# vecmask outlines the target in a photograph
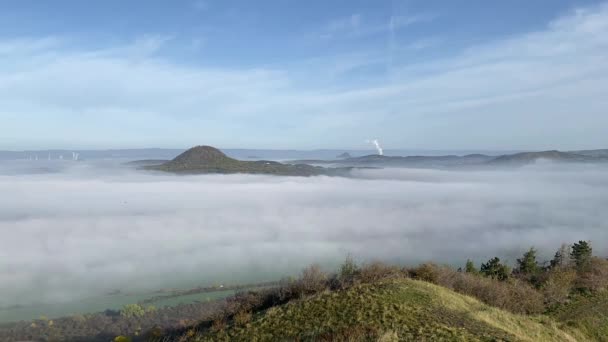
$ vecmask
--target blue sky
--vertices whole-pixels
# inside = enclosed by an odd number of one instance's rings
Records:
[[[367,139],[378,138],[386,148],[427,149],[570,149],[607,147],[608,99],[608,4],[597,1],[406,1],[229,1],[207,0],[181,1],[0,1],[0,149],[160,147],[186,147],[200,143],[229,148],[363,148]]]

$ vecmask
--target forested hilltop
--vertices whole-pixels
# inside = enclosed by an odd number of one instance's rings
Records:
[[[278,175],[289,176],[306,176],[325,175],[334,176],[347,175],[351,168],[327,168],[302,164],[284,164],[274,161],[267,161],[263,160],[255,161],[243,161],[231,158],[218,149],[210,146],[196,146],[184,152],[172,160],[163,163],[159,165],[150,165],[144,166],[145,169],[176,173],[191,174],[202,174],[211,173],[230,174],[234,173]]]

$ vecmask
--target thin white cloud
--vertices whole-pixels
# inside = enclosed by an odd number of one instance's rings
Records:
[[[414,51],[424,50],[437,47],[443,43],[443,39],[438,37],[429,37],[427,38],[419,39],[407,44],[403,46],[398,47],[397,49],[401,49],[405,50]]]
[[[352,14],[351,16],[335,19],[329,22],[324,30],[320,33],[320,37],[324,39],[359,38],[389,32],[393,32],[414,24],[431,21],[435,19],[436,15],[425,14],[421,14],[409,16],[391,16],[386,22],[371,22],[365,18],[360,14]]]
[[[339,147],[376,135],[389,147],[522,149],[535,148],[592,148],[604,143],[601,127],[608,124],[606,96],[603,91],[608,85],[608,4],[577,11],[549,23],[545,29],[469,47],[451,56],[412,64],[408,58],[411,52],[395,46],[390,72],[383,71],[382,66],[389,57],[385,51],[360,51],[347,55],[265,67],[233,68],[177,64],[163,53],[170,37],[151,36],[127,45],[85,50],[58,43],[59,39],[1,41],[0,90],[1,145],[10,146],[16,142],[39,145],[52,140],[61,141],[68,131],[75,140],[88,146],[133,144],[140,146],[152,138],[159,145],[186,146],[190,144],[205,143],[236,147],[253,143],[259,146],[313,147],[310,136],[324,137],[323,145]],[[349,26],[365,27],[365,17],[349,17]],[[106,133],[111,131],[115,135],[111,140]],[[230,138],[220,132],[233,132]],[[125,127],[118,133],[115,127]]]

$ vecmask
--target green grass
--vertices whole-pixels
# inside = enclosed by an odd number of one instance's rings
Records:
[[[545,316],[520,316],[487,306],[477,300],[429,283],[408,279],[392,279],[370,284],[359,285],[347,290],[334,292],[325,292],[310,298],[294,301],[282,306],[272,308],[255,316],[252,321],[243,326],[231,325],[222,331],[195,336],[190,341],[351,341],[367,340],[374,341],[557,341],[581,341],[581,334],[574,328],[560,329],[557,323]]]

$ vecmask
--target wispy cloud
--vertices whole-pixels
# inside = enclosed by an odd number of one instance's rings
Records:
[[[575,11],[548,24],[544,29],[469,47],[449,56],[412,64],[407,46],[394,46],[391,69],[381,69],[388,57],[386,51],[365,50],[337,56],[263,67],[237,68],[179,64],[162,52],[172,37],[148,36],[125,45],[94,49],[77,49],[54,38],[1,41],[0,90],[1,143],[8,146],[25,139],[39,146],[47,139],[61,141],[67,130],[83,145],[108,144],[107,132],[114,132],[113,143],[139,145],[154,138],[157,143],[185,146],[203,142],[231,147],[253,143],[261,147],[283,145],[291,147],[311,146],[310,136],[325,136],[324,146],[344,146],[375,135],[389,146],[439,148],[450,146],[457,148],[563,148],[595,147],[604,143],[601,127],[608,124],[605,109],[608,105],[603,89],[608,85],[608,5]],[[365,29],[365,17],[355,16],[335,27]],[[411,43],[414,50],[433,44],[432,40]],[[225,131],[231,131],[237,140],[225,136]],[[428,145],[427,135],[433,135],[432,145]],[[19,132],[29,131],[27,139]],[[116,126],[126,128],[117,133]],[[550,129],[544,122],[552,122]]]
[[[412,51],[423,50],[436,47],[443,43],[443,39],[439,37],[430,37],[426,38],[418,39],[410,43],[397,47],[397,49],[400,49]]]
[[[351,16],[331,20],[322,31],[320,37],[324,39],[331,39],[364,37],[398,30],[411,25],[430,21],[435,19],[436,15],[423,14],[408,16],[391,16],[386,21],[374,22],[360,14],[352,14]]]

